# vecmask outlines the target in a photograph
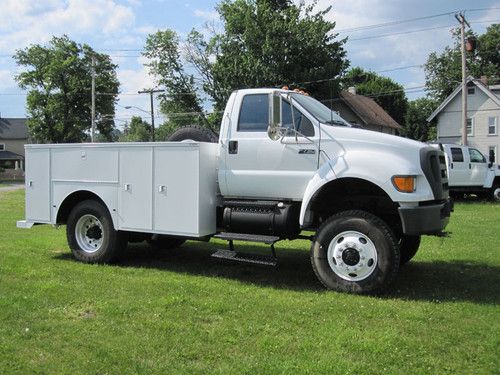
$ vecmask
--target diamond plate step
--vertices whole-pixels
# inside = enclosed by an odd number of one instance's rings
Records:
[[[280,237],[274,236],[264,235],[260,235],[241,233],[222,232],[213,236],[215,238],[226,240],[233,240],[253,242],[258,242],[268,244],[272,244],[280,240]]]
[[[277,259],[273,256],[258,254],[254,254],[237,252],[229,250],[218,250],[212,254],[212,257],[220,259],[235,261],[243,263],[271,266],[275,267],[277,264]]]

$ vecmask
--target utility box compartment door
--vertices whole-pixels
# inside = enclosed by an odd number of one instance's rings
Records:
[[[171,234],[188,235],[198,236],[199,232],[199,149],[189,145],[185,147],[164,147],[155,149],[154,178],[155,183],[154,202],[154,230]]]
[[[34,222],[50,222],[50,183],[49,179],[50,171],[50,149],[26,148],[26,220]]]
[[[120,150],[119,159],[119,183],[118,216],[119,228],[125,230],[152,231],[152,147],[128,147],[130,148]]]

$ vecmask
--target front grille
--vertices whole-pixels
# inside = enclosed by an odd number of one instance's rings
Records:
[[[428,147],[421,149],[420,154],[421,167],[432,189],[435,199],[446,199],[449,193],[448,180],[445,156],[443,152],[432,147]]]

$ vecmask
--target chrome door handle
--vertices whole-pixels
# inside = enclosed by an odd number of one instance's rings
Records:
[[[164,185],[159,185],[158,188],[158,192],[161,193],[166,193],[166,186]]]
[[[124,185],[124,189],[125,191],[129,191],[131,187],[132,186],[128,183],[125,183]]]

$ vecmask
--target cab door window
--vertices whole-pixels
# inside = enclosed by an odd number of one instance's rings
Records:
[[[453,147],[451,148],[452,160],[454,162],[464,162],[464,158],[463,153],[461,148],[457,148]]]
[[[486,159],[485,158],[481,153],[481,152],[476,149],[469,148],[470,161],[474,163],[486,163]]]
[[[263,132],[267,131],[269,124],[269,98],[267,94],[251,94],[245,96],[242,101],[237,130],[241,132]]]

